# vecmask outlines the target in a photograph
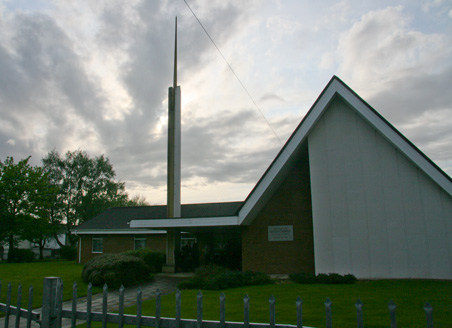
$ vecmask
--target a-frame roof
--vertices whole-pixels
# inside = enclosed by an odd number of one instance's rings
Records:
[[[247,225],[251,223],[286,176],[292,160],[293,160],[302,147],[306,147],[307,137],[332,100],[338,96],[350,104],[354,110],[406,156],[420,169],[450,195],[452,196],[452,179],[376,111],[343,82],[338,77],[333,76],[304,118],[249,195],[239,212],[238,219],[238,225]]]

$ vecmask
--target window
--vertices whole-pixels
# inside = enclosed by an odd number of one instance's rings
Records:
[[[103,238],[99,237],[93,237],[92,240],[92,253],[102,253],[103,251]]]
[[[146,248],[146,237],[135,237],[134,240],[134,248],[135,250],[142,249]]]
[[[192,248],[197,242],[197,241],[195,237],[187,237],[181,236],[180,241],[180,245],[181,249],[185,247],[187,247]]]

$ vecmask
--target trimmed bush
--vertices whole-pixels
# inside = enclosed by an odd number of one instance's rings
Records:
[[[302,272],[303,273],[290,274],[289,277],[291,281],[302,284],[312,284],[317,283],[317,280],[315,275],[310,273],[306,273]]]
[[[125,252],[124,253],[124,254],[134,256],[143,259],[145,263],[149,266],[151,272],[153,273],[157,273],[162,271],[162,267],[166,262],[166,256],[164,253],[160,252],[156,252],[146,249],[141,249],[137,250],[133,250]]]
[[[149,266],[144,261],[144,260],[135,256],[127,255],[122,253],[120,254],[104,254],[93,258],[85,264],[82,273],[82,278],[85,283],[91,282],[93,285],[101,287],[105,284],[111,288],[119,288],[122,284],[124,287],[135,285],[144,281],[151,279],[150,270]]]
[[[22,263],[31,262],[33,261],[35,256],[34,252],[30,249],[23,249],[13,248],[8,254],[8,262],[13,263]]]
[[[342,275],[335,273],[323,274],[325,273],[319,274],[316,277],[314,274],[306,273],[298,273],[296,274],[291,274],[290,279],[294,282],[302,284],[351,284],[356,283],[357,279],[353,274]]]
[[[77,256],[77,250],[75,247],[71,246],[62,246],[59,250],[59,256],[64,259],[71,261],[76,260]]]
[[[178,286],[179,289],[195,289],[218,290],[237,287],[255,285],[272,284],[273,280],[265,273],[246,271],[247,272],[232,271],[222,267],[214,265],[210,265],[199,268],[195,273],[195,277],[181,282]]]

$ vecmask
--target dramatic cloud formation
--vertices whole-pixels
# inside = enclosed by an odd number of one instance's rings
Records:
[[[452,35],[436,33],[425,34],[409,28],[409,19],[403,15],[403,6],[398,6],[370,12],[362,16],[361,20],[353,25],[351,29],[341,35],[338,48],[339,55],[342,59],[339,70],[342,77],[352,85],[356,86],[356,91],[366,99],[425,152],[433,157],[450,174],[452,167],[452,93],[447,91],[448,86],[452,86]]]
[[[29,2],[0,0],[0,151],[2,160],[7,156],[22,158],[32,155],[35,164],[53,148],[61,153],[81,148],[92,155],[105,154],[112,162],[119,178],[125,182],[129,193],[144,195],[152,204],[165,202],[166,166],[167,92],[172,83],[174,42],[174,17],[178,15],[179,65],[178,82],[182,90],[182,167],[182,202],[243,200],[271,162],[285,142],[333,74],[342,79],[450,175],[452,171],[452,62],[452,3],[438,0],[416,5],[409,0],[375,2],[350,0],[321,2],[293,1],[188,1],[191,6],[247,90],[244,90],[183,1],[59,1],[45,0]],[[262,115],[271,123],[277,139]]]

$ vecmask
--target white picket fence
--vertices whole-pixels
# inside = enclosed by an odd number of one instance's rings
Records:
[[[88,285],[87,304],[86,311],[77,310],[77,286],[74,282],[71,309],[62,309],[62,295],[63,285],[62,279],[55,277],[44,278],[42,313],[37,313],[32,310],[33,294],[33,288],[30,287],[28,297],[28,305],[26,309],[22,309],[22,287],[18,286],[17,301],[17,307],[11,304],[12,285],[8,283],[6,303],[0,303],[0,312],[5,313],[4,328],[10,328],[10,317],[15,316],[14,328],[19,328],[21,318],[26,319],[26,327],[30,328],[32,324],[37,322],[43,328],[62,328],[62,318],[67,318],[71,320],[70,328],[75,328],[79,320],[86,322],[87,328],[91,328],[91,322],[101,322],[103,328],[107,327],[107,323],[112,323],[121,328],[125,325],[133,325],[137,327],[174,328],[303,328],[302,300],[299,296],[295,303],[297,325],[281,324],[276,324],[275,299],[272,295],[269,300],[269,323],[250,323],[249,318],[249,297],[245,294],[244,301],[244,322],[230,322],[225,320],[225,295],[221,292],[220,299],[220,321],[203,320],[203,296],[200,291],[197,296],[197,319],[181,319],[181,294],[179,290],[176,291],[176,297],[175,318],[169,318],[161,317],[161,306],[160,293],[157,289],[155,316],[142,316],[142,294],[140,286],[137,291],[137,313],[134,315],[124,314],[124,287],[119,288],[119,308],[118,313],[107,313],[108,295],[108,287],[104,286],[103,293],[102,312],[91,312],[92,296],[92,285]],[[391,300],[388,306],[390,328],[397,328],[396,315],[396,304]],[[325,304],[326,328],[332,328],[332,302],[328,297]],[[424,306],[427,328],[433,328],[433,308],[427,301]],[[357,316],[357,328],[363,328],[363,303],[358,299],[355,305]],[[0,294],[1,296],[2,285],[0,280]]]

